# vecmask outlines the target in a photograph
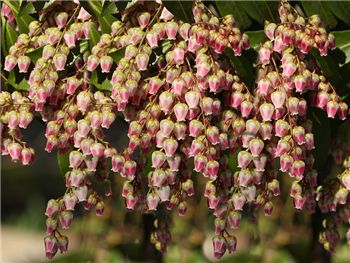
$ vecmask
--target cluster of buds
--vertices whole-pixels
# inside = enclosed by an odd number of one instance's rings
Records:
[[[333,253],[340,240],[339,227],[348,224],[350,219],[350,203],[348,198],[350,189],[350,157],[348,156],[343,160],[344,171],[338,174],[333,170],[331,175],[337,174],[338,175],[326,178],[322,186],[320,185],[317,189],[316,201],[318,201],[318,205],[322,213],[326,215],[322,224],[324,229],[319,235],[319,240],[327,251]],[[350,230],[348,229],[345,236],[348,244],[350,244]]]
[[[5,90],[0,93],[1,121],[0,125],[1,143],[1,155],[9,155],[14,162],[20,162],[24,165],[28,165],[32,163],[34,159],[34,148],[27,147],[26,143],[21,140],[22,138],[21,129],[26,129],[32,121],[33,117],[33,109],[32,104],[27,97],[21,95],[21,93],[16,91],[11,94]]]
[[[65,174],[67,191],[61,198],[49,200],[46,211],[47,220],[46,255],[50,259],[59,251],[66,252],[69,240],[59,232],[71,226],[75,206],[80,202],[87,211],[94,207],[97,215],[101,215],[104,209],[103,198],[111,195],[109,161],[113,171],[125,178],[122,191],[127,209],[159,214],[151,240],[161,252],[166,252],[171,236],[169,230],[171,223],[166,214],[176,209],[180,216],[186,213],[188,199],[195,194],[194,172],[202,175],[207,180],[204,192],[210,210],[215,216],[214,256],[220,259],[228,249],[230,253],[236,250],[237,241],[233,233],[239,226],[243,210],[249,205],[254,216],[258,208],[263,208],[265,215],[270,216],[273,208],[272,197],[280,195],[279,171],[288,174],[294,178],[290,193],[296,208],[314,212],[316,205],[317,172],[313,168],[314,158],[310,152],[315,147],[311,120],[307,120],[307,106],[314,106],[327,111],[328,117],[346,119],[348,106],[342,102],[315,62],[307,61],[306,55],[313,46],[323,55],[335,47],[334,36],[326,32],[318,16],[303,19],[287,2],[282,2],[279,9],[280,23],[266,23],[265,32],[268,39],[259,49],[258,78],[253,92],[241,81],[225,51],[231,52],[237,57],[250,46],[247,36],[241,33],[231,15],[219,19],[203,3],[195,1],[192,9],[193,23],[181,22],[161,4],[153,2],[136,2],[123,11],[122,21],[117,20],[111,23],[111,34],[103,34],[90,51],[80,45],[81,40],[89,41],[91,32],[99,30],[91,15],[78,4],[52,12],[54,19],[45,23],[35,21],[29,24],[29,34],[21,34],[5,59],[4,70],[11,71],[18,65],[19,72],[25,74],[30,68],[31,61],[28,55],[32,50],[42,48],[42,57],[38,59],[29,74],[29,94],[17,92],[0,94],[1,116],[1,150],[3,155],[9,154],[13,160],[28,164],[33,160],[34,152],[22,142],[19,128],[26,128],[33,118],[33,111],[39,112],[46,123],[46,152],[56,149],[62,154],[68,154],[70,170]],[[105,141],[103,129],[109,129],[119,111],[128,123],[128,147],[119,152]],[[347,192],[350,187],[350,176],[343,175],[335,204],[346,204]],[[100,72],[111,88],[99,89],[91,77]],[[329,243],[338,239],[336,234],[324,234],[323,238]],[[112,55],[124,50],[124,57],[119,60]],[[104,185],[104,193],[97,191],[96,184]],[[326,204],[325,211],[334,206],[333,202]]]

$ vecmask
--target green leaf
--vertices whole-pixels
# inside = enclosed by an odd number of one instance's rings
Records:
[[[318,53],[320,52],[314,48],[312,48],[311,53],[315,58],[318,62],[320,65],[322,70],[326,77],[328,77],[332,82],[337,83],[340,81],[339,70],[339,66],[338,64],[332,56],[330,53],[328,56],[322,56]]]
[[[22,79],[22,81],[17,85],[16,89],[21,90],[28,91],[30,86],[27,80],[26,79]]]
[[[350,62],[350,30],[345,30],[347,31],[335,31],[331,33],[335,36],[336,42],[336,44],[337,48],[344,52],[346,58],[344,64]]]
[[[236,20],[239,27],[239,28],[244,29],[249,27],[252,23],[252,22],[248,15],[244,10],[244,7],[245,3],[238,2],[222,1],[216,1],[216,4],[220,14],[220,16],[230,15],[229,14],[233,15]]]
[[[114,59],[112,60],[116,63],[119,63],[120,59],[124,57],[125,53],[125,51],[126,47],[122,47],[124,48],[121,48],[113,52],[109,53],[109,55]]]
[[[350,25],[350,2],[344,1],[326,1],[325,3],[326,5],[332,12],[336,17],[344,22],[348,25]]]
[[[101,32],[104,33],[110,33],[111,31],[111,25],[116,19],[112,14],[118,13],[117,12],[117,8],[114,2],[110,2],[106,1],[106,2],[98,0],[99,1],[81,1],[81,4],[85,10],[86,9],[99,23],[101,28]]]
[[[244,1],[243,5],[242,6],[245,12],[253,19],[263,25],[266,19],[267,21],[273,22],[277,21],[278,8],[279,4],[277,1]]]
[[[319,171],[323,170],[324,165],[328,158],[329,154],[329,150],[331,147],[331,133],[330,122],[325,113],[325,112],[315,108],[313,108],[309,111],[308,118],[313,122],[313,129],[315,145],[315,149],[313,151],[314,156],[316,156],[315,161],[315,168]]]
[[[183,21],[184,22],[191,22],[192,14],[192,8],[193,4],[192,1],[183,1],[177,0],[179,1],[164,1],[163,3],[164,5],[175,17],[176,18]]]
[[[229,161],[228,165],[231,172],[234,173],[240,169],[238,166],[238,154],[240,151],[240,149],[237,149],[234,154],[229,154]]]
[[[7,21],[5,26],[6,40],[6,45],[8,49],[13,45],[14,45],[17,39],[18,35],[16,31],[13,28]]]
[[[23,2],[21,5],[20,10],[18,16],[33,14],[36,12],[36,11],[32,3],[28,2]]]
[[[112,89],[112,85],[110,81],[110,79],[109,81],[107,77],[100,85],[99,83],[99,87],[96,87],[100,90],[102,90],[111,91]]]
[[[85,40],[80,41],[79,47],[79,51],[82,55],[85,51],[87,51],[89,47],[89,41],[87,39],[83,39]]]
[[[256,50],[259,48],[261,42],[262,44],[266,39],[266,37],[263,30],[258,30],[260,31],[246,31],[245,34],[247,34],[249,39],[250,45],[250,47]]]
[[[161,45],[162,49],[162,53],[164,53],[164,54],[168,52],[173,45],[172,41],[167,39],[168,40],[164,40]]]
[[[21,33],[28,33],[29,31],[29,24],[33,21],[35,21],[35,19],[31,16],[27,14],[23,15],[21,15],[16,18],[16,22],[19,30]]]
[[[6,25],[7,23],[5,18],[3,17],[1,17],[2,24],[1,31],[2,29],[1,34],[1,42],[3,55],[5,58],[8,54],[8,50],[6,40]]]
[[[326,1],[303,1],[302,4],[303,7],[307,16],[311,16],[315,14],[318,14],[323,22],[327,28],[333,28],[337,26],[338,22],[332,11],[329,9]]]
[[[66,151],[68,152],[63,155],[61,155],[58,151],[57,154],[57,158],[59,169],[61,173],[62,176],[66,176],[64,175],[70,170],[69,165],[69,157],[70,151]]]
[[[15,18],[19,13],[20,11],[21,1],[17,0],[4,0],[4,2],[11,10],[14,14]]]
[[[235,56],[232,50],[227,48],[226,47],[225,53],[229,58],[234,66],[238,74],[238,75],[249,88],[252,84],[253,84],[255,79],[255,75],[252,62],[248,60],[247,56],[244,54],[241,56]]]
[[[36,63],[37,60],[42,57],[43,47],[39,47],[41,48],[38,48],[30,52],[26,53],[27,56],[31,58],[29,59],[31,59],[33,63]]]
[[[100,34],[95,27],[96,26],[91,26],[89,34],[90,36],[89,44],[89,48],[92,49],[92,47],[94,47],[98,42],[100,38]]]

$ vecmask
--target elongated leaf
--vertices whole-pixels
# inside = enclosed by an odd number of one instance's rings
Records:
[[[70,170],[69,165],[69,157],[70,151],[68,151],[68,152],[63,155],[61,155],[58,151],[57,154],[57,158],[59,169],[61,173],[62,176],[66,176],[64,175]]]
[[[119,60],[124,57],[125,51],[126,48],[124,47],[108,54],[113,58],[113,60],[115,63],[119,63]]]
[[[315,168],[319,171],[323,169],[324,165],[328,158],[329,154],[329,150],[331,147],[331,135],[330,120],[327,118],[326,113],[318,109],[313,108],[309,112],[308,119],[312,120],[315,145],[315,149],[313,151],[314,155],[318,157],[315,160]]]
[[[220,1],[216,1],[216,5],[219,11],[221,17],[230,14],[232,14],[235,18],[239,27],[239,28],[243,29],[248,28],[251,24],[252,22],[248,15],[244,10],[244,6],[245,4],[244,2],[240,2]]]
[[[5,18],[3,17],[1,17],[2,26],[1,29],[2,29],[1,34],[1,38],[2,52],[4,57],[6,57],[8,55],[8,51],[6,39],[6,25],[7,23]]]
[[[177,0],[179,1],[164,1],[163,3],[164,5],[175,17],[176,18],[183,21],[184,22],[191,22],[192,14],[192,8],[193,4],[192,1],[183,1]]]
[[[90,49],[97,44],[100,38],[100,33],[96,30],[95,26],[91,26],[89,34],[90,34],[89,45]]]
[[[336,18],[331,10],[329,9],[326,1],[303,1],[302,4],[304,9],[307,16],[311,16],[315,14],[318,14],[323,22],[326,26],[328,28],[335,28],[338,23]]]
[[[255,79],[255,75],[252,61],[248,61],[247,55],[246,57],[244,53],[242,56],[234,56],[234,55],[231,49],[226,48],[225,53],[231,60],[238,74],[238,75],[249,88],[253,83]]]
[[[243,8],[246,13],[252,18],[256,21],[263,25],[266,19],[267,21],[273,22],[277,21],[278,8],[279,4],[277,1],[245,1],[242,5]]]
[[[42,57],[43,47],[39,47],[41,48],[38,48],[30,52],[26,53],[27,56],[31,58],[29,59],[31,59],[33,63],[36,63],[37,60]]]
[[[4,0],[4,3],[10,8],[13,13],[15,17],[19,14],[20,11],[21,1],[17,0]]]
[[[6,40],[6,44],[8,49],[15,43],[18,36],[17,32],[16,32],[10,24],[6,22],[5,30]]]
[[[259,48],[261,42],[262,44],[266,39],[266,37],[263,30],[258,30],[260,31],[247,31],[245,32],[248,36],[250,44],[250,47],[256,50],[257,49]]]
[[[344,1],[326,1],[325,3],[326,5],[332,12],[336,17],[344,22],[348,25],[350,25],[350,2]]]
[[[22,2],[18,16],[34,14],[36,11],[32,3],[28,2]]]
[[[339,66],[336,62],[334,58],[330,55],[326,56],[320,56],[319,51],[314,48],[311,51],[312,56],[314,56],[319,63],[325,76],[329,78],[333,83],[339,83],[340,81],[339,70]]]
[[[341,50],[345,55],[345,60],[344,64],[350,62],[350,30],[345,30],[347,31],[336,31],[332,32],[334,35],[336,40],[336,44],[337,48]]]

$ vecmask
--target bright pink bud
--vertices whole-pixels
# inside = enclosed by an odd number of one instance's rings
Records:
[[[137,20],[141,28],[145,28],[149,24],[150,18],[150,13],[146,12],[143,12],[139,14],[138,13]]]
[[[193,109],[197,107],[199,103],[199,101],[201,97],[200,93],[197,91],[189,91],[185,94],[185,98],[186,102],[190,109]]]
[[[69,160],[70,166],[68,167],[73,168],[78,168],[82,162],[83,160],[83,156],[81,152],[77,151],[72,151],[69,156]]]
[[[172,19],[175,16],[167,9],[165,8],[167,7],[163,7],[161,14],[159,18],[164,21],[166,22]]]
[[[70,95],[75,93],[75,92],[80,85],[80,81],[74,76],[67,78],[67,88],[66,93]]]
[[[102,72],[103,73],[109,73],[111,68],[113,64],[113,60],[112,57],[108,56],[102,56],[100,59],[100,64]]]
[[[5,70],[9,72],[13,70],[12,69],[16,66],[17,62],[17,58],[15,56],[11,55],[7,55],[5,58],[4,69]]]
[[[8,145],[8,151],[12,160],[12,161],[16,162],[21,160],[22,156],[22,147],[19,143],[13,142]]]
[[[19,72],[22,73],[26,73],[30,65],[31,61],[29,57],[27,56],[20,56],[17,61],[18,63]]]
[[[335,114],[336,115],[339,108],[339,104],[335,101],[334,100],[330,100],[330,102],[329,100],[326,107],[328,118],[335,118]]]
[[[266,122],[267,123],[262,123],[259,130],[259,134],[260,134],[263,140],[269,140],[271,137],[272,129],[272,125],[270,123]]]
[[[87,195],[88,189],[86,185],[82,185],[84,186],[81,186],[77,188],[73,189],[74,193],[76,196],[79,202],[82,202],[87,200]]]
[[[135,60],[136,58],[137,67],[139,71],[143,71],[147,70],[147,68],[149,60],[149,56],[147,54],[143,53],[139,53],[136,57]]]
[[[188,40],[189,35],[189,31],[191,27],[192,26],[188,23],[184,23],[180,26],[179,31],[180,36],[186,41],[187,40]]]
[[[177,121],[185,121],[188,111],[188,106],[186,104],[182,103],[177,103],[174,107],[173,109],[176,117],[177,119]]]
[[[188,40],[188,45],[187,49],[189,52],[196,53],[197,50],[199,49],[200,45],[198,44],[194,35],[192,35]]]
[[[211,126],[206,129],[206,134],[207,138],[212,145],[217,145],[219,142],[219,129],[215,126]]]
[[[69,229],[70,226],[73,220],[73,213],[70,211],[62,211],[59,216],[58,219],[59,217],[59,222],[62,229]]]
[[[46,211],[45,210],[45,215],[49,217],[55,216],[56,214],[59,210],[59,206],[58,202],[54,199],[50,199],[47,204]]]
[[[91,72],[95,70],[99,64],[100,63],[99,59],[100,60],[96,55],[91,55],[88,57],[87,64],[87,70]]]
[[[237,240],[236,237],[232,236],[229,236],[226,238],[227,248],[230,254],[231,253],[236,251],[237,244]]]
[[[301,160],[297,160],[293,162],[291,169],[291,175],[296,177],[296,178],[298,181],[302,179],[304,174],[305,167],[305,163]]]
[[[245,118],[249,116],[253,108],[253,104],[250,101],[246,100],[242,102],[240,106],[242,117]]]
[[[197,69],[196,75],[201,78],[203,78],[210,72],[211,68],[211,67],[208,62],[202,62],[196,65]]]
[[[286,154],[281,155],[280,158],[280,170],[283,172],[287,172],[289,170],[293,163],[293,159],[290,155],[285,153]]]
[[[259,110],[262,118],[263,120],[264,121],[271,121],[271,118],[274,112],[274,106],[270,103],[264,103],[260,106]]]
[[[303,207],[305,203],[306,199],[307,198],[303,197],[299,194],[300,195],[296,195],[295,199],[294,197],[294,202],[295,208],[301,210]]]
[[[64,70],[67,58],[67,56],[63,54],[59,53],[57,54],[55,54],[53,58],[54,64],[57,71],[62,71]]]
[[[152,30],[148,32],[146,36],[147,42],[152,49],[156,47],[158,47],[158,35],[156,31]]]
[[[240,170],[238,176],[239,186],[243,187],[247,187],[250,183],[252,179],[252,176],[250,171],[248,170],[250,169],[242,169],[244,170]],[[238,210],[237,208],[236,210]]]
[[[104,154],[105,146],[103,144],[96,142],[94,143],[90,146],[90,150],[92,155],[98,157],[102,157]]]
[[[294,115],[298,115],[299,111],[298,112],[299,99],[295,97],[290,97],[288,100],[288,107],[289,111],[292,116]]]
[[[275,91],[271,94],[271,98],[272,102],[276,109],[283,108],[285,101],[286,97],[286,93],[282,91]]]
[[[210,160],[209,162],[208,160],[205,171],[206,173],[210,178],[210,179],[215,180],[217,178],[219,169],[219,163],[215,160]]]
[[[278,120],[277,120],[275,124],[275,134],[276,136],[281,138],[288,134],[289,132],[290,127],[288,123],[284,120],[280,120],[282,119]]]
[[[215,194],[216,193],[210,193],[208,197],[208,207],[211,209],[215,209],[217,206],[220,200],[219,199]]]
[[[249,147],[250,151],[251,152],[253,157],[255,157],[259,156],[264,147],[264,144],[262,140],[257,138],[254,138],[256,139],[252,139],[249,143]]]
[[[250,163],[252,160],[252,156],[249,152],[245,151],[240,151],[238,154],[238,167],[243,169],[247,168]]]
[[[348,191],[350,190],[350,175],[349,173],[345,173],[342,177],[341,179],[343,184]]]
[[[65,42],[68,47],[68,48],[75,47],[76,45],[75,40],[76,42],[76,36],[75,32],[68,30],[70,31],[65,32],[64,37]]]
[[[311,133],[306,133],[305,138],[305,142],[307,150],[311,150],[315,148],[314,145],[314,135]]]
[[[56,26],[57,24],[58,28],[62,28],[66,25],[68,18],[68,14],[65,12],[61,12],[57,14],[55,18]]]
[[[165,153],[167,157],[169,157],[173,156],[176,151],[178,147],[178,142],[172,138],[167,138],[169,139],[165,139],[163,143],[163,148]]]
[[[52,234],[57,228],[57,220],[55,218],[49,217],[46,220],[46,233],[48,234]]]
[[[280,139],[278,142],[275,155],[278,156],[280,156],[290,151],[291,146],[290,145],[287,140]]]
[[[267,161],[267,156],[265,154],[261,154],[260,156],[253,158],[254,165],[256,169],[256,171],[261,172],[263,172],[265,170],[265,166]]]
[[[173,132],[174,130],[174,135],[176,136],[177,140],[181,140],[185,139],[185,135],[187,128],[186,124],[185,124],[181,122],[176,122],[174,126]]]
[[[183,92],[184,92],[185,84],[184,80],[180,78],[176,78],[172,83],[172,87],[171,91],[174,95],[178,96],[182,96]]]
[[[114,113],[109,110],[106,110],[102,112],[102,120],[101,127],[107,129],[108,129],[115,120],[116,116]]]
[[[163,119],[160,123],[160,130],[163,137],[169,137],[172,132],[174,128],[174,123],[169,119]]]
[[[194,156],[202,152],[203,152],[204,148],[204,145],[202,141],[197,139],[195,139],[194,141],[193,139],[190,150],[190,155],[193,156]]]
[[[173,50],[173,58],[175,63],[179,65],[182,64],[183,64],[184,60],[185,50],[181,48],[177,47]]]
[[[137,202],[137,198],[135,198],[135,196],[131,193],[129,193],[126,197],[126,201],[125,199],[127,209],[131,209],[132,210],[134,209]]]
[[[152,167],[155,168],[159,168],[163,165],[166,160],[166,158],[165,154],[159,151],[154,151],[152,154]]]
[[[159,77],[155,76],[156,77],[152,77],[149,82],[149,94],[154,95],[157,93],[161,86],[163,86],[164,83],[163,82]]]
[[[70,211],[74,211],[75,206],[78,200],[76,196],[72,193],[66,193],[63,197],[63,199],[66,210]]]
[[[197,154],[196,156],[195,154],[194,161],[194,170],[197,172],[203,172],[206,166],[208,161],[206,157],[205,156],[201,154]]]
[[[52,235],[48,236],[46,236],[44,240],[45,250],[46,257],[49,259],[52,259],[57,252],[58,248],[57,239]]]
[[[244,204],[246,203],[246,199],[245,196],[240,193],[236,193],[232,195],[232,199],[234,207],[235,210],[238,211],[242,211],[243,209]]]
[[[298,104],[298,110],[299,114],[301,117],[306,116],[307,107],[307,103],[306,100],[302,99],[301,99]]]
[[[85,21],[91,18],[91,15],[82,7],[80,7],[79,13],[77,18],[83,21]]]
[[[283,42],[281,37],[279,36],[275,38],[274,44],[274,48],[273,48],[275,52],[281,53],[281,51],[285,49],[286,45]]]
[[[10,129],[14,129],[19,125],[20,119],[20,114],[16,111],[13,110],[8,113],[8,126]]]
[[[282,75],[285,77],[291,77],[295,72],[297,68],[297,65],[295,63],[291,62],[286,62],[286,63],[282,65],[283,69]]]
[[[155,193],[153,192],[151,192],[147,194],[147,202],[148,210],[151,211],[156,211],[157,209],[158,203],[159,205],[160,200],[159,196]]]
[[[21,154],[22,160],[21,160],[23,165],[28,165],[32,163],[34,159],[34,150],[30,148],[23,148],[21,152]]]
[[[267,23],[264,28],[264,32],[267,37],[271,40],[274,40],[275,36],[275,32],[277,25],[274,23]]]
[[[303,75],[299,75],[295,76],[294,80],[295,88],[297,92],[302,93],[305,91],[306,85],[306,81]]]
[[[348,105],[346,103],[342,102],[340,102],[339,105],[338,113],[339,117],[341,120],[345,120],[347,118],[348,112]]]
[[[263,96],[267,96],[269,93],[271,84],[269,79],[267,78],[262,78],[258,81],[257,86],[258,91],[257,89],[257,91],[259,95]]]
[[[270,61],[271,51],[270,49],[265,47],[261,47],[259,51],[259,61],[263,64],[269,64]]]
[[[293,128],[292,133],[293,138],[295,142],[299,145],[301,145],[305,143],[305,129],[301,126],[296,126],[298,127]]]
[[[192,137],[196,138],[200,135],[201,135],[204,129],[204,127],[203,123],[195,119],[193,121],[192,119],[189,125],[189,135]]]
[[[178,30],[178,24],[175,22],[167,22],[165,25],[165,31],[167,35],[168,39],[172,40],[176,39],[176,35]]]
[[[219,54],[223,53],[228,44],[228,39],[221,35],[219,36],[215,39],[214,50],[217,54]]]
[[[254,135],[256,135],[260,128],[260,122],[255,119],[249,119],[248,121],[247,119],[246,126],[246,131],[251,134]]]

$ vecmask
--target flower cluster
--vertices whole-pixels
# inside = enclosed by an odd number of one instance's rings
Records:
[[[92,39],[100,29],[92,16],[78,4],[70,5],[63,3],[53,14],[54,20],[31,22],[28,34],[21,34],[5,59],[4,71],[13,71],[17,65],[19,73],[28,75],[28,92],[1,92],[0,97],[1,113],[1,150],[3,155],[9,154],[13,161],[21,161],[24,165],[31,164],[35,152],[22,141],[19,128],[26,128],[32,120],[34,111],[39,113],[46,124],[46,152],[56,150],[69,156],[69,169],[65,175],[67,189],[63,197],[49,200],[45,214],[47,231],[45,242],[46,256],[51,259],[58,251],[66,252],[69,240],[59,232],[70,227],[76,205],[81,202],[86,210],[95,209],[97,215],[102,215],[104,208],[103,198],[112,195],[109,169],[125,178],[122,193],[127,208],[145,213],[155,213],[157,218],[151,240],[161,252],[165,252],[171,239],[169,228],[171,223],[166,214],[177,209],[179,216],[186,213],[188,199],[195,194],[194,176],[202,176],[207,179],[204,194],[208,201],[208,207],[215,217],[213,245],[216,259],[222,257],[226,251],[235,252],[237,243],[233,231],[239,227],[242,211],[249,206],[254,215],[257,209],[263,208],[265,215],[271,215],[273,207],[272,198],[280,194],[279,171],[295,178],[290,192],[296,208],[313,212],[316,207],[317,172],[313,168],[314,158],[310,152],[314,147],[314,136],[312,132],[312,121],[307,119],[308,105],[327,110],[328,117],[346,119],[348,107],[338,96],[333,87],[322,74],[317,63],[306,56],[314,46],[322,56],[335,47],[334,35],[326,33],[318,16],[303,19],[286,1],[279,8],[280,23],[266,23],[265,32],[268,40],[260,46],[256,87],[250,90],[238,75],[227,53],[239,56],[249,47],[248,36],[240,32],[233,16],[217,17],[202,2],[193,3],[193,22],[187,23],[179,20],[161,4],[137,2],[123,10],[122,18],[111,23],[110,33],[102,34],[97,41]],[[128,124],[128,146],[119,152],[105,140],[104,129],[110,129],[119,113]],[[343,176],[343,191],[338,195],[343,205],[349,177]],[[33,62],[29,55],[34,50],[41,50],[41,57]],[[98,74],[106,78],[101,85],[98,80]],[[96,184],[103,185],[103,192],[97,190]],[[332,234],[329,243],[336,238]]]

